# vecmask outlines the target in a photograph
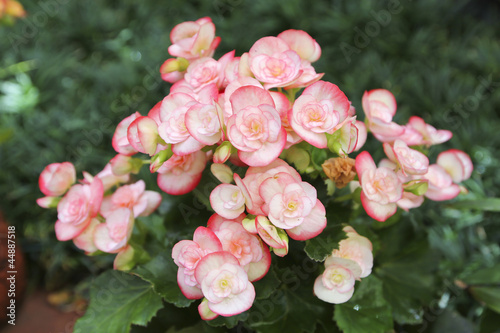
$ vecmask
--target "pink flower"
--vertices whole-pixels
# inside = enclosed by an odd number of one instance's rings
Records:
[[[240,77],[239,71],[240,61],[240,57],[234,57],[227,65],[224,70],[225,82],[223,86],[227,86],[230,82],[232,82],[236,80]]]
[[[170,37],[172,44],[168,49],[168,52],[173,56],[181,57],[192,60],[202,57],[211,57],[220,42],[220,37],[215,37],[215,26],[209,17],[205,17],[194,21],[189,21],[181,23],[175,26],[170,33]]]
[[[354,149],[354,151],[359,151],[363,146],[366,142],[367,136],[367,130],[365,125],[364,122],[363,122],[356,120],[356,122],[354,124],[358,130],[358,133],[356,145]]]
[[[102,216],[106,218],[115,210],[119,208],[128,208],[133,210],[134,217],[150,215],[159,205],[161,201],[161,195],[157,192],[145,190],[145,183],[142,179],[133,184],[121,186],[111,195],[104,198],[100,210]]]
[[[424,201],[424,196],[422,195],[418,196],[410,192],[408,192],[404,191],[401,199],[397,201],[397,206],[408,212],[410,210],[408,209],[416,208],[420,206],[421,206]]]
[[[326,133],[331,134],[338,129],[337,126],[345,120],[348,116],[350,104],[346,96],[336,85],[323,81],[319,81],[306,88],[302,94],[295,102],[292,109],[289,113],[289,119],[291,126],[298,135],[303,139],[314,146],[320,148],[327,148],[327,140]]]
[[[94,242],[94,232],[96,227],[102,223],[96,218],[92,218],[90,223],[83,231],[83,232],[73,239],[73,242],[78,249],[84,250],[88,254],[92,253],[98,250]]]
[[[349,259],[355,261],[361,269],[360,278],[364,278],[371,274],[373,263],[372,244],[369,239],[360,235],[351,227],[345,227],[344,230],[347,234],[348,238],[344,239],[339,242],[339,249],[334,250],[331,256],[328,257],[325,262],[325,266],[328,267],[335,261],[334,257]]]
[[[361,196],[361,201],[364,208],[368,215],[377,220],[382,222],[391,216],[396,212],[397,208],[396,202],[401,199],[403,192],[402,184],[395,172],[385,167],[381,167],[377,168],[369,152],[363,151],[356,157],[356,169],[362,189]]]
[[[400,138],[409,145],[433,145],[442,143],[448,141],[453,135],[451,131],[445,130],[437,130],[432,125],[426,124],[422,118],[416,116],[412,116],[409,120],[408,124],[405,127],[405,134]]]
[[[274,102],[271,96],[266,90],[252,86],[245,86],[238,89],[232,94],[230,98],[234,114],[227,121],[227,133],[229,140],[238,150],[238,156],[245,163],[251,166],[264,166],[269,164],[277,158],[283,150],[286,143],[286,130],[282,127],[279,114],[275,108]]]
[[[184,78],[186,82],[193,87],[194,92],[199,92],[204,87],[213,83],[219,88],[223,86],[225,75],[225,67],[233,60],[235,51],[234,50],[221,57],[218,61],[212,58],[206,57],[198,59],[192,62],[187,69],[187,72]]]
[[[306,87],[319,80],[325,74],[317,74],[311,63],[319,59],[321,55],[321,49],[318,43],[308,34],[304,31],[291,29],[283,32],[278,35],[277,38],[281,39],[287,43],[291,50],[295,51],[301,59],[300,68],[301,74],[297,80],[290,85],[287,86],[287,89],[294,88]]]
[[[180,156],[173,154],[158,170],[158,186],[165,192],[169,194],[176,195],[186,194],[191,191],[197,186],[201,179],[202,173],[205,168],[207,158],[205,153],[201,151],[198,151],[192,154]]]
[[[320,299],[326,302],[334,304],[340,304],[348,301],[352,296],[354,292],[354,285],[357,278],[359,278],[362,271],[358,263],[353,260],[336,257],[332,257],[326,266],[325,272],[315,280],[314,289],[315,295]]]
[[[41,192],[47,196],[52,197],[56,197],[62,195],[75,183],[76,179],[76,173],[75,168],[72,163],[68,162],[64,162],[62,163],[53,163],[48,165],[41,173],[39,179],[39,185]]]
[[[172,151],[177,155],[185,155],[193,153],[200,150],[204,145],[191,136],[186,126],[185,120],[188,109],[198,102],[191,96],[184,93],[172,93],[166,97],[165,97],[161,105],[160,116],[161,124],[158,128],[158,132],[161,138],[167,143],[172,144]]]
[[[134,155],[137,151],[130,143],[128,140],[127,133],[129,125],[136,119],[141,116],[139,112],[135,112],[135,113],[127,117],[120,122],[117,127],[113,136],[112,141],[112,145],[116,152],[120,154],[127,155]]]
[[[215,101],[218,101],[219,97],[219,89],[215,83],[209,83],[201,88],[196,93],[194,88],[184,80],[181,80],[176,83],[170,88],[170,95],[177,93],[182,93],[186,94],[190,96],[197,102],[204,104],[211,104]]]
[[[115,186],[121,183],[125,183],[129,181],[130,176],[129,174],[119,175],[115,175],[112,170],[112,167],[110,163],[108,163],[101,172],[100,172],[95,176],[99,178],[100,178],[103,184],[103,190],[106,191]]]
[[[300,70],[301,64],[301,60],[298,54],[290,48],[284,40],[276,37],[264,37],[255,42],[249,51],[249,66],[256,79],[264,83],[264,88],[269,89],[275,87],[284,87],[289,85],[299,78],[302,72]]]
[[[422,175],[427,173],[427,169],[429,165],[429,161],[427,157],[422,153],[416,150],[409,148],[406,143],[401,140],[396,139],[392,146],[388,143],[383,143],[384,150],[388,158],[393,162],[398,164],[402,171],[405,176],[409,174],[412,175]]]
[[[277,36],[277,38],[282,39],[288,45],[290,49],[294,51],[299,55],[301,59],[308,61],[310,63],[317,61],[321,55],[321,49],[319,45],[307,32],[300,30],[289,29],[289,30],[284,31]]]
[[[243,213],[235,219],[226,219],[214,213],[208,221],[208,226],[217,236],[221,242],[224,251],[229,252],[237,258],[240,264],[247,272],[249,281],[257,281],[266,275],[269,269],[271,262],[271,257],[269,249],[261,241],[258,236],[248,232],[242,225],[242,221],[245,216]]]
[[[147,116],[140,116],[135,119],[129,126],[127,130],[127,138],[129,143],[133,148],[139,152],[147,154],[153,156],[157,152],[158,142],[158,126],[155,120]]]
[[[260,197],[259,190],[260,186],[264,181],[280,172],[285,172],[292,176],[295,180],[300,182],[302,180],[298,172],[284,161],[280,159],[276,159],[270,164],[264,167],[252,167],[248,168],[244,178],[242,179],[236,174],[234,174],[235,184],[241,189],[243,194],[245,197],[245,203],[247,211],[251,214],[258,215],[265,215],[261,208],[265,201]]]
[[[222,136],[223,116],[221,107],[215,102],[212,104],[203,104],[199,103],[195,104],[188,109],[185,116],[185,124],[190,135],[199,142],[204,145],[213,145],[217,143],[221,140]]]
[[[106,222],[95,226],[94,237],[95,246],[100,250],[107,253],[117,253],[125,247],[132,234],[134,222],[134,215],[131,209],[122,207],[124,208],[118,208],[110,213],[106,219]]]
[[[241,77],[236,80],[229,83],[224,92],[224,118],[225,122],[234,114],[230,99],[231,95],[239,88],[245,86],[254,86],[259,88],[263,88],[262,84],[258,81],[252,77]]]
[[[368,120],[368,126],[377,139],[384,142],[389,142],[393,141],[404,133],[405,128],[391,121],[396,112],[397,107],[395,98],[390,91],[383,89],[376,89],[364,93],[362,100],[363,109]]]
[[[74,184],[61,200],[57,207],[58,215],[58,219],[55,225],[56,238],[61,241],[71,240],[81,234],[85,228],[89,225],[92,218],[96,217],[99,212],[103,196],[103,187],[102,180],[95,176],[91,184]]]
[[[306,240],[314,237],[321,233],[326,226],[326,212],[324,206],[317,198],[316,189],[311,185],[305,182],[297,182],[292,176],[287,173],[279,173],[263,181],[259,188],[259,192],[261,197],[265,203],[261,208],[268,216],[270,221],[276,226],[285,230],[290,237],[297,240]]]
[[[172,257],[176,265],[179,267],[177,276],[178,284],[183,294],[189,299],[198,299],[203,297],[203,294],[200,288],[200,285],[195,278],[195,270],[201,259],[210,253],[222,251],[222,244],[213,231],[205,227],[199,227],[194,231],[193,240],[183,240],[174,245],[172,252]]]
[[[428,172],[422,177],[428,180],[428,189],[425,195],[428,198],[435,201],[443,201],[452,199],[456,197],[460,192],[460,187],[456,184],[453,183],[452,177],[448,174],[444,168],[437,164],[429,165]]]
[[[469,156],[465,152],[455,149],[451,149],[440,153],[437,158],[437,164],[443,168],[452,178],[453,182],[459,183],[470,178],[473,170],[473,165],[471,160]]]
[[[201,259],[196,267],[195,274],[196,281],[200,284],[203,295],[207,300],[208,308],[215,313],[222,316],[232,316],[243,312],[249,309],[252,305],[255,298],[255,290],[245,271],[240,265],[238,259],[228,252],[222,251],[208,254]]]
[[[289,112],[292,108],[292,106],[285,94],[278,92],[270,91],[271,96],[275,104],[277,110],[280,116],[282,126],[285,128],[287,135],[287,141],[285,147],[287,149],[296,144],[302,141],[302,138],[295,132],[291,126],[288,118]]]
[[[220,184],[211,192],[210,197],[210,202],[212,207],[216,213],[225,218],[229,219],[233,219],[237,218],[240,214],[244,212],[245,208],[245,198],[242,193],[242,192],[238,186],[227,184]]]

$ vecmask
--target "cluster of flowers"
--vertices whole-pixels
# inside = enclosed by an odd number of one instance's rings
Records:
[[[431,200],[440,201],[449,200],[455,197],[462,191],[467,191],[456,184],[470,178],[473,168],[472,161],[468,155],[461,150],[451,149],[440,153],[437,158],[436,164],[429,165],[429,160],[425,154],[408,146],[426,147],[448,141],[452,136],[452,132],[445,130],[437,130],[419,117],[412,116],[406,126],[400,126],[391,120],[396,112],[396,102],[394,96],[388,90],[378,89],[364,93],[362,103],[368,128],[379,141],[383,142],[383,148],[387,158],[380,161],[378,168],[369,153],[365,151],[360,153],[356,158],[356,169],[362,189],[361,196],[361,201],[368,215],[379,221],[384,221],[395,213],[398,207],[407,210],[420,206],[424,200],[424,196]]]
[[[253,283],[266,275],[271,263],[271,251],[278,256],[288,255],[289,238],[300,241],[308,240],[320,234],[327,225],[325,208],[317,197],[316,188],[303,180],[295,169],[279,158],[285,150],[292,148],[303,141],[319,149],[327,149],[349,162],[348,154],[361,148],[365,142],[368,129],[383,143],[387,157],[378,168],[368,152],[361,152],[354,163],[360,183],[354,180],[355,172],[342,182],[361,185],[361,201],[368,215],[383,222],[400,207],[407,210],[421,204],[424,196],[434,200],[445,200],[456,196],[461,190],[457,183],[469,177],[472,170],[470,159],[465,153],[454,150],[441,153],[436,164],[430,166],[426,155],[408,146],[426,146],[446,141],[452,134],[447,131],[439,131],[414,116],[405,127],[391,122],[397,107],[392,93],[381,89],[368,92],[362,97],[367,124],[356,120],[355,110],[346,96],[336,85],[323,81],[312,65],[322,54],[317,42],[304,31],[287,30],[274,37],[263,37],[238,58],[233,50],[215,61],[212,56],[221,39],[215,35],[215,26],[209,18],[180,23],[172,31],[169,52],[174,57],[165,61],[160,70],[163,79],[173,84],[169,94],[144,116],[137,112],[120,121],[114,134],[112,144],[117,153],[105,170],[95,177],[85,174],[82,183],[75,185],[75,172],[71,163],[51,164],[43,171],[40,180],[40,188],[47,197],[38,200],[42,207],[57,207],[56,236],[61,240],[73,240],[77,246],[88,252],[98,250],[118,254],[116,268],[126,268],[134,249],[127,245],[135,217],[148,215],[158,206],[161,198],[158,193],[145,190],[143,181],[118,187],[113,194],[103,196],[114,185],[128,182],[130,173],[136,173],[146,163],[150,163],[150,171],[157,174],[158,185],[166,193],[176,195],[188,193],[197,186],[208,161],[212,158],[211,171],[222,183],[210,193],[210,203],[215,213],[204,227],[197,228],[191,240],[182,240],[174,246],[172,256],[178,267],[178,285],[188,299],[203,299],[199,307],[201,317],[208,320],[219,316],[230,316],[249,310],[255,298]],[[325,272],[315,281],[314,292],[319,298],[329,303],[343,303],[353,295],[355,281],[370,275],[373,263],[372,247],[369,240],[346,226],[347,237],[325,261]],[[231,170],[226,161],[248,168],[243,178]],[[137,152],[149,155],[148,161],[133,157]]]
[[[75,246],[89,254],[93,253],[99,250],[108,253],[117,253],[114,264],[115,269],[126,269],[134,255],[134,250],[128,243],[132,233],[135,218],[139,216],[148,216],[158,207],[161,201],[161,195],[157,192],[145,190],[145,183],[141,180],[129,185],[120,185],[129,181],[129,175],[116,176],[112,171],[110,163],[96,176],[83,172],[84,179],[76,184],[76,172],[74,166],[69,162],[49,164],[42,172],[39,179],[40,190],[47,196],[37,200],[38,205],[44,208],[57,208],[58,219],[55,224],[55,231],[57,239],[61,241],[73,240]]]
[[[314,292],[318,298],[326,302],[337,304],[346,302],[351,298],[354,292],[354,287],[355,281],[370,275],[372,270],[373,264],[372,244],[367,238],[360,235],[350,226],[346,226],[343,230],[347,235],[347,239],[339,241],[339,249],[334,251],[325,261],[325,271],[316,280],[314,286]]]

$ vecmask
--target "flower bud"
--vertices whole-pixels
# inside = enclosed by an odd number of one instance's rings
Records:
[[[62,163],[54,163],[50,164],[44,169],[40,175],[39,180],[39,185],[41,192],[47,196],[59,196],[64,194],[71,186],[76,180],[76,172],[74,167],[72,163],[68,162],[64,162]]]
[[[409,192],[415,195],[419,196],[423,195],[427,192],[428,186],[428,181],[426,180],[413,180],[402,185],[405,192]]]
[[[128,271],[134,267],[135,263],[134,259],[135,251],[132,246],[128,245],[125,248],[119,252],[115,258],[114,263],[113,265],[115,270],[126,271]]]
[[[285,245],[286,243],[286,246],[285,247],[280,249],[276,248],[272,248],[272,251],[278,256],[283,257],[288,254],[289,249],[288,240],[287,238]],[[286,233],[285,234],[286,236]]]
[[[143,162],[141,159],[133,158],[132,157],[120,154],[117,154],[114,158],[110,160],[111,168],[113,175],[120,176],[125,175],[130,173],[137,174],[140,170],[143,164]]]
[[[56,197],[46,196],[47,197],[38,198],[36,201],[39,206],[43,208],[49,209],[50,208],[56,208],[58,204],[61,199],[60,197]]]
[[[213,163],[211,166],[211,171],[214,176],[221,182],[227,184],[229,184],[233,182],[233,172],[229,166],[225,164],[217,163]]]
[[[215,151],[213,158],[213,162],[216,163],[224,163],[228,160],[231,155],[232,147],[231,143],[229,141],[225,141],[220,145],[219,145]]]
[[[142,153],[152,156],[156,153],[158,142],[159,144],[158,126],[155,120],[146,116],[144,117],[141,116],[136,119],[128,126],[127,133],[127,138],[131,146],[136,150]]]
[[[255,221],[257,216],[249,214],[242,220],[242,224],[246,231],[250,232],[248,233],[256,234],[258,233],[257,230]]]
[[[188,68],[189,64],[188,60],[184,58],[180,57],[176,58],[172,58],[168,59],[164,62],[160,68],[160,70],[161,74],[165,74],[175,72],[182,72],[186,70]]]
[[[205,298],[203,298],[203,299],[199,306],[198,307],[198,311],[202,320],[212,320],[219,316],[217,314],[210,310],[210,309],[208,306],[208,300]]]
[[[168,149],[162,150],[152,157],[150,167],[150,172],[153,173],[159,170],[165,161],[167,161],[173,154],[172,150],[170,145],[168,145]]]
[[[264,242],[275,249],[282,249],[288,247],[288,236],[284,230],[276,227],[271,223],[267,217],[260,215],[256,217],[255,222],[256,228],[259,235]]]

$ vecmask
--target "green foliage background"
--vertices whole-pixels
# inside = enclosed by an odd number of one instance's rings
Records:
[[[411,115],[418,115],[436,127],[454,131],[453,139],[430,153],[432,162],[439,151],[454,147],[471,154],[475,169],[472,178],[465,183],[471,192],[464,199],[475,200],[500,196],[500,32],[500,1],[430,0],[373,1],[227,0],[114,1],[22,0],[29,15],[10,27],[0,26],[0,208],[11,223],[17,226],[18,236],[28,258],[31,283],[53,289],[74,284],[109,267],[112,257],[86,257],[69,242],[57,242],[54,235],[55,212],[38,208],[34,201],[42,195],[38,189],[38,175],[48,163],[70,160],[80,171],[99,172],[113,155],[111,136],[120,120],[136,110],[144,114],[168,93],[169,85],[159,79],[158,68],[168,58],[169,32],[175,24],[205,16],[212,18],[222,39],[216,58],[234,48],[238,56],[248,50],[257,39],[292,28],[306,30],[322,47],[322,57],[315,65],[317,71],[326,73],[324,79],[338,85],[355,105],[362,119],[361,98],[365,89],[384,88],[392,90],[398,102],[397,122],[405,123]],[[380,250],[372,286],[380,286],[378,279],[406,271],[400,286],[402,293],[391,294],[386,289],[384,296],[395,304],[406,304],[407,309],[418,308],[414,322],[407,313],[392,312],[398,323],[418,323],[425,319],[420,326],[395,326],[397,331],[446,331],[453,322],[455,332],[468,332],[470,327],[491,333],[500,316],[472,298],[483,299],[480,288],[462,290],[453,286],[455,280],[465,280],[500,261],[500,229],[498,219],[499,202],[493,202],[488,209],[460,209],[460,203],[427,203],[422,207],[401,215],[399,223],[378,232]],[[387,24],[374,24],[381,10],[397,8]],[[373,231],[377,228],[363,213],[352,222]],[[367,147],[378,160],[384,153],[370,136]],[[150,188],[155,189],[155,178],[145,172]],[[415,287],[421,299],[403,293]],[[405,240],[419,241],[420,247],[406,246]],[[433,312],[432,301],[446,306]],[[395,261],[390,248],[403,254]],[[172,205],[167,202],[161,209],[166,213]],[[417,253],[419,248],[428,249],[429,253]],[[386,311],[385,304],[372,304]],[[493,280],[480,282],[489,286]],[[351,309],[337,310],[347,314]]]

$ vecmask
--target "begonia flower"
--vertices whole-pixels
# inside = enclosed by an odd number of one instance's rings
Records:
[[[75,183],[76,179],[76,172],[75,168],[72,163],[68,162],[64,162],[60,163],[54,163],[50,164],[44,168],[40,175],[39,180],[39,185],[41,192],[47,196],[52,197],[56,197],[62,195]]]

